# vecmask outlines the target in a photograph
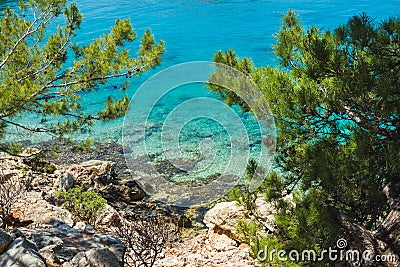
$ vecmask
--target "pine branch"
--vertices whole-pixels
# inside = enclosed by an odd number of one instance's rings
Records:
[[[28,131],[40,133],[53,133],[53,131],[49,129],[43,128],[31,128],[27,126],[9,120],[3,119],[5,118],[0,118],[0,120],[8,124],[16,126],[16,127],[21,128]]]
[[[28,27],[25,31],[23,35],[17,40],[4,59],[0,64],[0,70],[6,65],[11,56],[15,53],[18,46],[28,37],[39,31],[41,29],[47,24],[55,17],[56,17],[54,14],[45,20],[44,20],[47,16],[51,14],[52,10],[51,10],[47,12],[49,13],[48,14],[44,13],[46,15],[37,17],[35,17],[34,21]],[[37,27],[33,29],[33,26],[39,21],[41,21]]]

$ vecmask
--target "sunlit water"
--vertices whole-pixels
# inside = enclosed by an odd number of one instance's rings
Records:
[[[161,66],[137,79],[130,79],[131,86],[125,91],[130,97],[144,81],[156,72],[173,65],[190,61],[211,61],[214,53],[218,50],[234,49],[240,57],[251,57],[258,66],[276,64],[271,47],[274,42],[273,36],[279,29],[282,16],[291,8],[300,15],[305,27],[316,25],[323,29],[331,29],[346,22],[351,16],[365,12],[378,21],[387,17],[400,15],[400,0],[385,1],[349,0],[302,1],[296,0],[224,1],[220,0],[208,1],[163,1],[146,0],[138,1],[115,0],[113,1],[97,0],[77,1],[84,18],[77,41],[84,44],[105,33],[113,24],[117,18],[129,18],[140,37],[148,27],[155,35],[157,40],[164,40],[166,44],[166,53]],[[157,154],[162,158],[162,150],[160,140],[162,125],[167,115],[179,104],[196,97],[209,97],[219,99],[216,95],[207,90],[203,84],[190,84],[178,87],[160,100],[154,108],[150,116],[145,139],[150,153]],[[205,138],[211,138],[216,145],[217,155],[215,167],[207,171],[206,175],[223,171],[223,162],[229,155],[230,144],[227,140],[228,136],[222,125],[204,118],[192,121],[182,128],[179,138],[186,152],[196,154],[200,142]],[[80,133],[75,137],[82,140],[90,138],[98,142],[121,142],[123,118],[107,123],[97,123],[93,128],[93,134]],[[108,96],[122,96],[122,92],[115,90],[113,86],[117,81],[108,83],[98,91],[83,97],[82,103],[87,112],[95,112],[102,108]],[[233,108],[245,123],[249,136],[251,153],[257,153],[260,140],[258,125],[251,114],[242,114],[239,109]],[[45,140],[47,136],[22,136],[18,134],[8,136],[6,140],[27,139],[33,142]],[[35,120],[34,116],[24,115],[21,122],[28,122],[32,125]],[[137,49],[138,43],[134,42],[127,45],[133,53]],[[1,9],[17,1],[0,1]],[[139,140],[141,133],[137,133]]]

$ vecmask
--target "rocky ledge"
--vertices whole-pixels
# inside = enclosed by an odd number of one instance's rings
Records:
[[[164,248],[154,266],[258,266],[250,256],[250,250],[235,230],[238,221],[245,219],[245,211],[233,202],[221,202],[201,216],[198,212],[194,215],[189,214],[194,210],[179,210],[141,201],[145,195],[130,176],[126,175],[123,161],[113,162],[108,154],[119,154],[122,148],[114,144],[107,147],[112,148],[110,153],[102,147],[102,157],[99,157],[100,150],[95,149],[80,157],[76,154],[72,155],[64,162],[51,159],[46,159],[56,170],[51,173],[46,173],[33,169],[25,158],[17,158],[6,155],[0,155],[0,174],[2,180],[15,179],[25,182],[25,186],[12,208],[11,215],[12,227],[4,231],[0,231],[0,266],[62,266],[66,267],[77,266],[123,266],[128,252],[123,242],[115,235],[117,226],[124,222],[129,222],[130,215],[145,212],[150,214],[156,212],[168,217],[170,221],[181,226],[190,227],[194,224],[187,218],[197,218],[197,234],[190,238],[181,237]],[[61,206],[55,195],[60,188],[69,189],[77,185],[95,190],[109,202],[93,226],[78,220],[75,216]],[[260,197],[257,201],[259,216],[266,224],[273,228],[273,208]]]
[[[91,227],[84,224],[78,223],[73,227],[58,221],[54,221],[46,224],[34,223],[26,227],[17,228],[10,234],[0,230],[0,246],[2,249],[0,257],[0,266],[50,266],[79,267],[94,266],[115,267],[123,265],[123,258],[126,247],[121,241],[112,235],[97,233]]]

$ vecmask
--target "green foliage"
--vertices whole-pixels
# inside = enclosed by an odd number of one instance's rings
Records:
[[[22,152],[22,145],[19,143],[13,142],[6,145],[0,144],[0,151],[7,151],[9,154],[13,155],[17,155]]]
[[[236,233],[241,239],[241,241],[245,243],[250,245],[252,253],[252,257],[255,258],[257,257],[257,252],[262,248],[259,241],[260,237],[258,233],[261,231],[260,226],[256,223],[252,221],[251,222],[242,220],[240,220],[237,225],[235,229]]]
[[[228,192],[228,196],[230,200],[230,201],[234,201],[238,203],[240,205],[246,208],[250,212],[254,211],[254,194],[250,192],[246,189],[242,187],[234,187]]]
[[[287,190],[281,178],[277,172],[276,171],[272,171],[266,178],[263,182],[258,189],[259,191],[263,193],[267,201],[279,200],[289,193],[291,193],[291,189]]]
[[[89,139],[86,139],[88,140],[84,140],[86,141],[80,144],[77,144],[72,147],[72,149],[74,152],[85,151],[89,150],[93,145],[93,141]]]
[[[245,175],[242,180],[242,184],[237,186],[233,188],[228,192],[228,196],[230,200],[230,201],[234,201],[238,203],[240,205],[246,208],[250,213],[254,212],[255,208],[255,194],[259,191],[253,192],[252,193],[248,187],[247,182],[251,180],[256,171],[258,165],[256,161],[254,159],[250,159],[246,167],[246,170]]]
[[[103,120],[107,120],[106,121],[115,119],[125,114],[126,110],[128,107],[130,102],[128,96],[125,96],[123,100],[119,99],[115,102],[112,97],[109,97],[107,101],[106,108],[106,109],[102,111],[100,116]]]
[[[215,62],[227,65],[240,71],[254,79],[252,74],[254,70],[254,66],[251,60],[247,58],[240,59],[236,58],[236,53],[232,50],[228,50],[224,53],[219,50],[214,56],[214,62]],[[211,75],[208,86],[214,91],[220,93],[220,94],[224,101],[230,105],[236,104],[240,105],[245,112],[250,111],[248,106],[246,102],[239,96],[234,92],[230,90],[226,90],[226,88],[221,88],[215,84],[224,84],[217,81],[221,78],[219,78],[215,75]],[[235,85],[239,88],[243,86],[244,81],[240,77],[238,81],[231,81],[229,84]],[[223,76],[222,79],[226,79],[229,75]]]
[[[304,29],[295,13],[290,10],[283,20],[280,31],[275,36],[274,52],[279,60],[279,65],[274,67],[255,67],[250,59],[238,59],[233,51],[218,51],[214,57],[214,61],[235,67],[249,75],[263,92],[276,119],[277,137],[276,172],[269,175],[260,190],[265,192],[267,198],[278,200],[290,193],[296,192],[295,206],[291,207],[281,202],[277,223],[282,235],[278,239],[288,248],[307,249],[333,246],[336,240],[344,234],[343,225],[333,224],[333,211],[338,211],[351,217],[353,221],[364,229],[376,229],[384,216],[390,211],[382,191],[385,185],[398,182],[400,174],[400,96],[399,91],[400,63],[400,18],[391,18],[379,23],[364,14],[352,17],[347,23],[337,29],[322,31],[316,27]],[[239,104],[246,112],[250,108],[236,95],[224,88],[210,86],[211,90],[217,91],[228,104]],[[351,227],[344,230],[351,231]]]
[[[248,179],[252,179],[252,178],[256,172],[258,164],[256,160],[252,159],[250,159],[246,167],[246,178]]]
[[[46,158],[46,154],[41,151],[37,152],[33,152],[32,155],[23,159],[24,163],[28,165],[30,169],[31,170],[36,172],[52,174],[57,169],[55,165],[49,162]]]
[[[61,150],[61,147],[58,145],[53,145],[50,150],[49,152],[49,156],[55,159],[58,159],[59,158],[58,154]]]
[[[137,52],[128,50],[125,45],[136,40],[137,34],[133,29],[128,19],[117,19],[110,32],[93,40],[90,44],[82,45],[75,41],[80,30],[82,16],[76,4],[62,0],[53,1],[45,0],[20,1],[19,10],[14,10],[8,7],[2,13],[0,22],[0,137],[7,125],[12,125],[22,130],[47,133],[57,136],[67,135],[77,131],[88,130],[95,120],[111,120],[123,115],[129,102],[126,95],[117,99],[109,98],[104,109],[90,114],[84,111],[79,102],[81,96],[99,89],[101,85],[117,77],[131,78],[159,65],[161,61],[161,56],[164,52],[164,46],[162,41],[156,42],[154,37],[148,29],[138,43]],[[42,123],[36,127],[23,124],[17,120],[24,112],[35,113]],[[52,27],[57,19],[57,28]],[[6,150],[7,146],[2,146],[2,150]]]
[[[107,201],[92,190],[84,190],[82,186],[77,186],[67,191],[63,189],[57,192],[56,197],[65,201],[62,205],[65,207],[80,219],[90,224],[94,225],[98,217],[101,213],[105,207]]]

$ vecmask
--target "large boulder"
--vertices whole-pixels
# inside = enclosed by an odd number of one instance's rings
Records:
[[[115,260],[118,264],[122,264],[126,248],[117,237],[107,234],[97,233],[91,234],[79,227],[75,228],[60,222],[55,222],[51,225],[39,224],[33,224],[28,227],[24,227],[18,228],[22,235],[36,243],[39,251],[45,259],[48,264],[59,264],[62,262],[69,262],[73,260],[78,253],[85,253],[93,249],[105,248],[112,253]]]
[[[211,209],[207,212],[203,220],[206,225],[211,229],[217,226],[217,227],[227,231],[233,232],[236,227],[239,220],[243,219],[245,213],[245,209],[243,207],[239,206],[234,202],[222,202],[217,204]]]
[[[110,161],[94,160],[88,160],[90,161],[83,162],[78,165],[91,173],[90,177],[95,187],[101,187],[107,185],[109,180],[115,178],[117,175],[115,171],[115,169],[116,163]]]
[[[110,250],[106,248],[95,248],[88,251],[76,254],[72,261],[63,265],[65,267],[120,267],[118,260],[114,254]]]
[[[57,255],[57,252],[61,250],[63,246],[63,242],[61,238],[55,236],[51,236],[36,234],[32,234],[31,238],[35,243],[38,246],[39,252],[45,260],[48,266],[58,266],[62,263]]]
[[[65,176],[71,177],[70,181],[71,180],[74,180],[74,185],[78,185],[77,184],[81,185],[85,187],[90,187],[94,186],[94,179],[96,175],[92,170],[85,168],[79,165],[70,165],[72,166],[67,166],[63,168],[59,171],[56,172],[59,176],[59,181],[61,182]],[[62,187],[61,183],[58,187]]]
[[[123,263],[126,250],[126,246],[117,238],[108,234],[98,233],[94,235],[93,234],[93,239],[99,246],[103,246],[109,249],[116,257],[119,263]]]
[[[38,192],[31,191],[26,193],[18,202],[14,204],[13,211],[14,217],[18,218],[14,218],[21,222],[34,222],[47,224],[55,221],[59,221],[68,225],[73,226],[74,224],[73,215],[68,211],[60,207],[52,205],[47,201],[43,199],[42,194]]]
[[[99,193],[108,201],[112,203],[123,202],[130,204],[131,204],[144,198],[145,197],[145,193],[138,187],[136,183],[131,186],[129,186],[129,182],[128,184],[121,184],[117,185],[113,184],[109,184],[103,188],[99,189]]]
[[[208,234],[208,242],[211,248],[218,251],[222,251],[229,250],[239,245],[239,244],[235,235],[235,230],[239,221],[243,219],[245,214],[245,209],[234,202],[222,202],[217,204],[211,209],[207,212],[204,218],[204,222],[209,229]]]
[[[56,236],[52,236],[40,234],[32,234],[31,238],[33,242],[37,245],[38,249],[40,249],[51,246],[54,250],[54,251],[58,251],[63,247],[63,243],[62,239]]]
[[[0,266],[27,267],[25,266],[40,267],[46,267],[45,261],[38,251],[36,244],[26,239],[19,237],[10,244],[8,248],[4,253],[0,255]]]
[[[73,180],[75,185],[81,185],[86,188],[92,188],[103,197],[112,203],[116,203],[123,202],[129,204],[141,200],[145,197],[145,193],[140,188],[135,180],[119,180],[115,169],[116,163],[110,161],[94,160],[89,160],[77,165],[68,166],[63,168],[59,173],[60,187],[69,187]],[[68,182],[67,177],[70,177],[71,182]]]
[[[245,216],[248,212],[244,207],[240,206],[234,202],[222,202],[217,204],[207,212],[203,220],[209,229],[209,239],[208,241],[211,248],[219,251],[224,250],[228,250],[232,248],[232,246],[236,246],[245,239],[242,233],[240,233],[236,230],[238,225],[239,221],[243,221],[245,223],[257,223],[260,228],[259,234],[264,235],[275,231],[275,218],[276,210],[273,203],[266,201],[264,195],[257,195],[254,203],[255,205],[255,209],[251,215]],[[254,217],[258,219],[256,221]]]
[[[232,247],[232,249],[222,251],[210,250],[208,243],[208,236],[204,234],[201,234],[194,237],[175,244],[171,248],[167,248],[163,253],[162,257],[156,261],[154,267],[201,267],[208,266],[231,267],[235,266],[246,267],[252,267],[257,266],[249,254],[250,251],[248,247],[240,246],[236,247]]]
[[[97,175],[101,175],[106,174],[113,175],[115,172],[115,167],[116,163],[110,161],[94,160],[88,160],[90,161],[83,162],[79,164],[81,166],[85,168],[93,171],[96,172]]]
[[[210,247],[212,250],[221,251],[227,251],[235,248],[238,246],[238,242],[236,241],[231,233],[225,230],[221,230],[223,229],[216,227],[209,231],[207,243]]]

